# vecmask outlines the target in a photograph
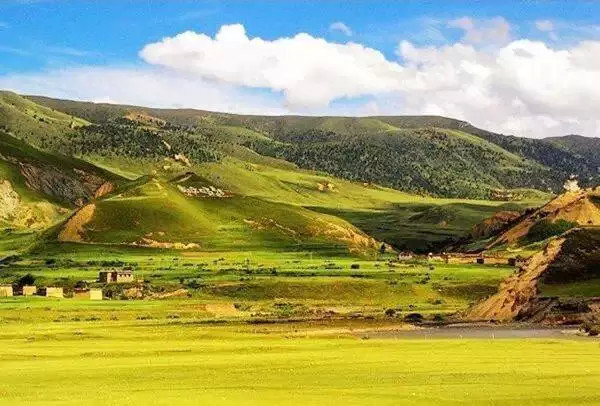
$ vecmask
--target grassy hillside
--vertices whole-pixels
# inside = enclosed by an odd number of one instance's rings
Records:
[[[126,191],[89,205],[90,209],[80,216],[76,214],[62,226],[57,235],[58,240],[105,244],[122,244],[163,248],[176,248],[206,251],[291,250],[312,250],[345,253],[349,251],[365,255],[371,254],[379,248],[377,242],[348,223],[338,218],[314,212],[299,206],[273,202],[249,196],[236,195],[221,189],[190,173],[170,183],[154,179]]]
[[[559,192],[565,178],[573,174],[578,174],[585,184],[592,184],[598,180],[597,166],[594,160],[554,142],[500,135],[478,129],[464,122],[448,118],[431,116],[413,116],[353,118],[349,117],[255,116],[234,115],[187,109],[173,110],[67,101],[31,96],[30,99],[50,108],[100,124],[114,123],[123,117],[136,118],[146,124],[162,122],[184,129],[195,136],[215,154],[210,158],[218,161],[224,156],[247,157],[257,152],[262,156],[270,156],[294,163],[302,168],[323,171],[345,179],[376,183],[414,193],[451,197],[491,198],[501,196],[521,196],[512,189],[532,189]]]
[[[553,137],[548,139],[551,143],[567,150],[582,157],[584,159],[588,160],[599,167],[600,167],[600,155],[597,153],[600,148],[600,139],[585,137],[578,135],[569,135],[562,137]]]
[[[91,187],[63,187],[76,174],[91,174],[85,179],[104,179],[116,190],[109,199],[95,199],[92,214],[82,229],[75,224],[92,212],[91,207],[76,215],[66,235],[81,235],[81,240],[105,244],[142,244],[144,237],[163,247],[174,244],[213,249],[268,246],[278,250],[312,246],[357,252],[355,238],[373,237],[397,248],[421,251],[434,250],[469,232],[472,226],[504,207],[502,202],[435,199],[425,196],[435,192],[449,196],[489,194],[492,188],[504,188],[497,178],[546,172],[546,168],[521,158],[479,138],[456,130],[436,129],[400,129],[392,124],[409,126],[421,123],[444,125],[448,120],[434,117],[408,118],[402,123],[387,123],[380,118],[280,117],[239,116],[191,110],[171,110],[63,101],[34,97],[27,99],[5,91],[0,97],[3,102],[7,131],[27,148],[34,162],[57,161],[42,172],[64,180],[60,182],[29,183],[24,189],[38,191],[67,206],[84,205],[94,199]],[[183,198],[180,188],[212,186],[232,195],[224,199]],[[520,211],[546,198],[523,190],[514,195],[524,201],[513,207]],[[410,191],[419,190],[425,197],[378,186],[379,182]],[[202,184],[176,184],[188,172]],[[147,238],[146,233],[166,233],[166,238]],[[448,162],[454,177],[438,167]],[[157,185],[163,189],[160,195],[150,190]],[[350,161],[359,162],[363,162],[345,169]],[[365,171],[364,176],[357,176],[355,170]],[[301,170],[299,166],[320,170]]]

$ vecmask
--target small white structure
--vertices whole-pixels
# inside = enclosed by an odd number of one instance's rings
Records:
[[[13,289],[12,285],[0,285],[0,297],[12,297],[13,295]]]
[[[90,289],[89,292],[89,299],[92,300],[103,300],[103,294],[102,289]]]
[[[575,176],[571,176],[570,178],[566,180],[563,186],[564,189],[568,192],[576,192],[580,191],[580,188],[578,184],[578,181]]]
[[[48,297],[63,298],[64,296],[63,288],[61,287],[46,287],[41,289],[40,290],[40,294],[43,296]]]

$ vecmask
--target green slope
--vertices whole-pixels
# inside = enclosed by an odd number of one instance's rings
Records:
[[[271,163],[291,162],[302,168],[323,171],[336,176],[351,180],[372,182],[410,192],[448,197],[490,198],[499,195],[509,195],[511,190],[525,189],[559,192],[566,177],[576,173],[589,184],[598,180],[597,166],[593,160],[550,141],[500,135],[478,129],[462,121],[437,116],[355,117],[253,116],[218,113],[188,109],[156,109],[131,106],[85,103],[30,96],[29,99],[66,114],[77,116],[102,126],[115,125],[122,117],[135,115],[152,117],[169,123],[161,128],[164,138],[170,124],[185,134],[178,148],[184,150],[181,145],[197,142],[213,153],[208,159],[206,154],[197,157],[198,161],[218,161],[226,157],[234,157],[246,161],[269,164],[266,155],[280,160]],[[77,155],[90,150],[76,145],[68,153]]]
[[[190,243],[211,249],[244,244],[255,247],[260,244],[288,246],[313,244],[319,233],[306,231],[308,223],[328,220],[348,229],[351,224],[362,232],[401,249],[424,251],[435,249],[468,233],[472,226],[504,207],[502,202],[457,200],[426,197],[432,195],[488,197],[494,189],[504,189],[511,178],[539,178],[531,174],[547,174],[548,169],[534,161],[525,159],[477,136],[459,130],[429,127],[435,125],[452,127],[453,120],[436,117],[374,118],[241,116],[190,110],[171,110],[64,101],[35,97],[25,98],[4,92],[1,99],[20,107],[7,110],[9,115],[37,127],[26,134],[13,125],[13,134],[50,152],[53,157],[75,156],[78,165],[88,165],[90,171],[112,179],[121,193],[132,193],[122,178],[132,180],[149,175],[156,178],[169,192],[168,196],[137,198],[113,198],[96,202],[96,211],[84,237],[93,242],[116,244],[138,242],[149,232],[170,233],[167,243]],[[188,172],[196,173],[206,183],[236,195],[213,207],[210,200],[195,201],[191,207],[182,200],[176,183],[164,183]],[[258,238],[260,221],[250,233],[248,221],[262,212],[272,213],[267,221],[279,231]],[[56,115],[56,124],[45,124],[22,112],[27,109]],[[51,125],[56,133],[51,144],[44,144],[43,125]],[[545,198],[543,194],[512,208],[521,209],[535,205]],[[423,194],[419,196],[376,185],[380,183]],[[348,250],[349,242],[336,243],[330,235],[328,244]],[[143,227],[132,219],[136,217],[155,218]],[[210,213],[224,213],[231,210],[233,222]],[[527,200],[532,193],[522,189],[516,195]],[[297,238],[283,232],[286,227],[295,231]],[[66,174],[71,174],[73,168],[63,163]],[[221,224],[225,233],[213,228]]]
[[[170,182],[154,178],[127,191],[94,203],[92,210],[82,217],[75,215],[54,233],[57,240],[104,244],[114,244],[208,251],[265,250],[285,251],[308,250],[364,254],[371,255],[379,246],[376,241],[341,219],[294,205],[272,202],[255,197],[235,195],[212,185],[209,181],[189,173]],[[71,229],[69,236],[65,237],[66,229]]]

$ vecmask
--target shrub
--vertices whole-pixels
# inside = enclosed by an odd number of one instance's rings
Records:
[[[590,336],[598,336],[600,333],[600,327],[587,322],[588,323],[584,323],[581,327],[581,331],[582,330]]]
[[[438,322],[443,322],[444,320],[444,315],[442,314],[435,314],[433,317],[433,321]]]
[[[28,273],[17,280],[16,283],[18,287],[22,287],[26,285],[33,285],[35,281],[35,277],[32,274]]]
[[[571,222],[561,219],[558,220],[554,223],[546,219],[543,219],[532,226],[528,233],[526,237],[527,241],[534,242],[541,241],[554,236],[559,235],[565,232],[578,225],[576,222]]]
[[[389,308],[385,310],[385,315],[388,317],[393,317],[395,315],[396,311],[394,309],[390,308]]]
[[[409,313],[404,317],[404,321],[412,323],[421,323],[423,320],[423,316],[419,313]]]
[[[351,264],[350,268],[353,269],[360,269],[360,265],[355,263],[354,263],[352,264]]]

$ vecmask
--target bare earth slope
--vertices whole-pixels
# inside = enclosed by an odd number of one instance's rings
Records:
[[[600,226],[600,206],[595,202],[600,201],[600,188],[567,192],[557,197],[544,206],[531,214],[515,225],[504,232],[487,247],[489,249],[502,244],[512,244],[517,242],[528,234],[529,230],[538,222],[544,219],[553,222],[560,220],[576,223],[582,226]]]
[[[541,284],[558,285],[577,283],[592,283],[600,277],[600,227],[585,227],[573,229],[560,236],[549,241],[544,250],[532,256],[520,270],[506,279],[501,285],[497,293],[472,307],[466,314],[465,318],[472,321],[489,320],[506,322],[516,320],[544,321],[554,323],[563,323],[590,318],[594,319],[599,316],[596,297],[590,296],[586,298],[565,296],[553,297],[544,297],[541,293]]]

